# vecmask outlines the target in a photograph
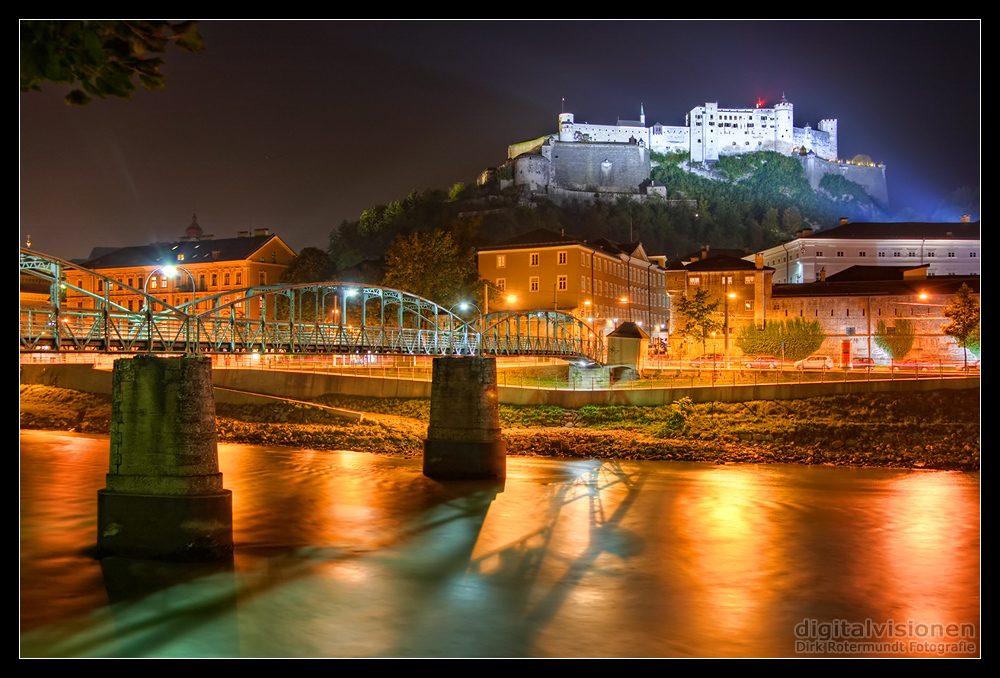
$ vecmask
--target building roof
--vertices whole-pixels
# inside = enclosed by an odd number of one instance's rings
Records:
[[[916,279],[872,281],[822,282],[774,285],[771,299],[778,300],[785,298],[832,296],[856,296],[860,297],[879,296],[913,296],[923,293],[934,295],[952,295],[957,293],[962,284],[967,284],[975,294],[979,294],[981,280],[977,277],[939,276],[935,277]]]
[[[648,339],[650,335],[644,331],[635,323],[631,321],[627,321],[622,323],[613,331],[607,335],[610,338],[625,338]]]
[[[527,249],[541,247],[553,247],[575,245],[617,257],[623,255],[642,260],[649,261],[640,241],[629,243],[616,243],[605,238],[599,238],[592,241],[585,241],[546,229],[537,229],[527,233],[511,238],[495,245],[479,247],[479,252],[515,249]]]
[[[850,223],[799,237],[803,239],[879,239],[902,240],[980,240],[980,221],[974,222],[944,223],[918,222],[902,222],[892,223],[864,222]]]
[[[756,264],[743,259],[726,255],[714,255],[705,259],[701,259],[688,264],[684,269],[688,271],[697,272],[730,271],[758,270]],[[764,266],[763,270],[773,271],[773,268]]]
[[[536,229],[493,245],[480,247],[479,251],[501,250],[521,248],[566,245],[587,245],[582,240],[564,235],[548,229]]]
[[[256,252],[274,239],[281,240],[276,234],[257,236],[222,239],[182,241],[116,249],[85,262],[83,266],[92,270],[130,267],[153,266],[178,263],[178,255],[183,255],[183,264],[187,265],[215,261],[243,261],[251,258]]]
[[[926,278],[926,272],[931,264],[920,264],[922,265],[899,266],[866,266],[856,265],[825,277],[828,282],[879,281],[901,280],[915,277]]]

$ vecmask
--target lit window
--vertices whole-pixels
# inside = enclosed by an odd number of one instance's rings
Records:
[[[496,285],[498,289],[502,292],[506,292],[506,285],[505,278],[497,278],[496,281]]]
[[[506,256],[502,254],[496,256],[496,268],[505,268],[506,264]]]
[[[749,276],[745,276],[745,284],[750,285],[754,284],[755,280],[755,276],[751,275],[747,275]]]
[[[700,276],[691,276],[689,279],[689,283],[692,284],[700,284]]]

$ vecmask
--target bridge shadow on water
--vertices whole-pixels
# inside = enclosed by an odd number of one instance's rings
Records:
[[[493,514],[519,509],[520,504],[497,501],[513,484],[493,481],[437,482],[422,476],[413,465],[395,468],[395,479],[378,478],[376,494],[386,494],[371,526],[322,543],[297,530],[296,523],[315,521],[316,504],[279,498],[272,507],[270,532],[254,530],[250,543],[237,543],[235,560],[212,564],[165,563],[106,557],[100,565],[110,605],[85,617],[22,635],[24,656],[193,656],[210,657],[271,656],[530,656],[546,653],[536,645],[542,633],[573,634],[573,628],[549,629],[557,614],[606,555],[625,561],[645,548],[643,539],[621,525],[643,486],[644,472],[631,472],[615,461],[575,460],[548,468],[542,501],[534,489],[534,512],[514,529],[507,516]]]

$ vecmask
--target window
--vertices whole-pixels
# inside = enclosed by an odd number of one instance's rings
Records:
[[[893,257],[901,257],[902,255],[900,251],[894,251],[893,253]]]
[[[559,251],[558,254],[558,264],[563,265],[567,264],[567,251]]]
[[[935,252],[933,251],[928,251],[927,254],[928,258],[934,258],[935,256]]]
[[[532,292],[539,292],[539,277],[530,277],[529,280],[529,290]]]
[[[539,253],[530,253],[529,258],[530,266],[534,267],[539,265]]]
[[[955,253],[953,252],[948,252],[947,256],[950,258],[954,258],[955,257]]]
[[[505,268],[506,264],[506,256],[502,254],[496,256],[496,268]]]
[[[506,283],[505,278],[496,278],[496,284],[497,288],[502,292],[506,292]]]
[[[566,291],[568,288],[568,283],[567,276],[561,274],[558,278],[558,291]]]
[[[276,254],[277,253],[273,252],[271,254],[272,263],[276,263]]]
[[[878,257],[885,257],[885,251],[879,251],[878,253]]]
[[[96,291],[99,292],[103,292],[104,286],[104,281],[98,278],[96,286]]]
[[[754,309],[754,301],[752,300],[745,300],[744,305],[745,310],[748,311],[753,311]]]
[[[153,289],[157,289],[158,285],[158,278],[154,276],[150,278],[150,288]]]
[[[580,291],[582,292],[586,292],[587,290],[587,280],[586,276],[582,275],[581,276],[581,286]]]
[[[847,336],[851,336],[855,335],[855,327],[848,327],[846,328],[845,329],[845,335]]]
[[[178,254],[177,257],[177,261],[184,261],[184,254]]]
[[[267,283],[267,276],[266,272],[260,272],[259,275],[259,284],[262,285],[266,285]],[[213,281],[215,277],[213,273]]]
[[[693,285],[700,284],[700,276],[693,276],[689,277],[689,283]]]
[[[218,274],[215,273],[211,274],[211,285],[212,287],[216,287],[218,283],[217,280],[217,275]]]
[[[722,283],[726,285],[731,285],[733,282],[733,276],[727,276],[723,275],[722,278]]]
[[[975,258],[977,257],[977,253],[975,252],[970,252],[970,258]]]
[[[749,275],[745,276],[745,284],[750,285],[751,285],[755,283],[755,276],[753,275]]]
[[[866,251],[860,251],[858,254],[859,257],[866,257],[867,253]]]
[[[224,272],[224,285],[229,287],[230,283],[230,273],[226,272],[225,274]]]
[[[242,284],[242,273],[238,271],[235,275],[235,282],[236,286],[241,286]]]
[[[844,252],[842,251],[837,251],[836,256],[838,257],[842,257],[844,256]]]
[[[821,251],[817,251],[816,254],[817,257],[821,257],[823,256],[823,252]]]

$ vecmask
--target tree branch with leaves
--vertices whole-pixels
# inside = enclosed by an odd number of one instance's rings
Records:
[[[965,366],[968,366],[967,351],[971,349],[978,357],[980,342],[980,309],[978,301],[972,296],[972,291],[964,282],[951,304],[943,310],[943,314],[951,322],[941,326],[942,331],[947,335],[955,338],[959,346],[963,348]]]
[[[678,299],[676,307],[683,319],[678,331],[685,336],[689,336],[701,341],[703,353],[707,340],[711,333],[721,330],[724,323],[714,317],[722,303],[720,299],[711,300],[709,292],[703,288],[699,288],[693,297],[683,297]]]
[[[135,77],[146,90],[163,89],[166,77],[159,71],[164,62],[160,57],[148,55],[164,53],[171,42],[181,51],[196,52],[204,49],[204,43],[194,21],[173,22],[162,20],[111,21],[26,21],[20,21],[21,92],[40,91],[44,82],[75,87],[64,99],[68,105],[88,106],[93,98],[118,97],[128,99],[136,88]]]

